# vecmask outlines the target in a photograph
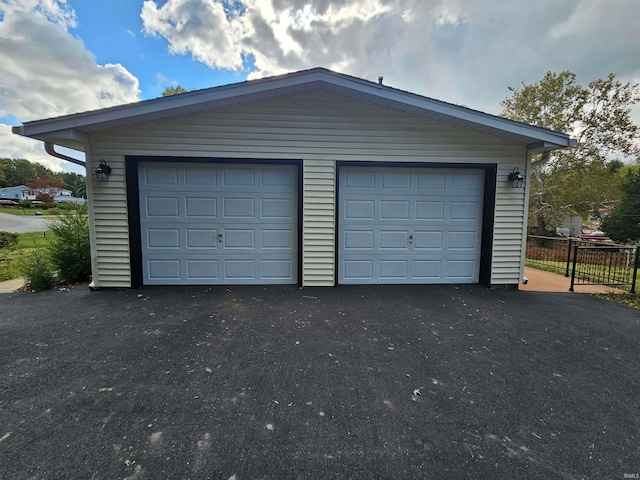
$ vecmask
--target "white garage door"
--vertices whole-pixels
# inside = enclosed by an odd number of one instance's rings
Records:
[[[141,163],[139,167],[139,184],[143,278],[144,284],[297,284],[298,259],[297,196],[297,175],[295,167],[281,165],[265,166],[250,165],[206,164]]]
[[[484,171],[471,169],[392,168],[344,167],[340,169],[339,196],[339,284],[414,284],[477,283],[479,274],[483,202]]]

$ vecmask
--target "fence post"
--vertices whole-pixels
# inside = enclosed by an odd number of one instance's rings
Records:
[[[635,291],[638,268],[640,267],[640,246],[637,246],[635,250],[635,259],[633,268],[632,279],[631,290],[629,291],[633,294],[637,293]]]
[[[569,238],[568,245],[567,257],[566,266],[565,277],[569,277],[569,269],[571,256],[572,238]]]
[[[571,282],[569,291],[573,292],[574,290],[574,285],[576,269],[577,260],[577,256],[579,245],[575,245],[574,250],[573,266],[572,271],[571,278]]]

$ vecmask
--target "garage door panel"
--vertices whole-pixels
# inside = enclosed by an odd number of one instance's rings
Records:
[[[240,280],[256,280],[256,259],[239,259],[235,258],[233,259],[224,259],[225,277],[229,279]]]
[[[483,191],[484,180],[483,177],[478,175],[477,172],[469,173],[460,172],[450,176],[451,182],[451,190],[455,192],[475,193],[478,194]]]
[[[472,231],[457,231],[448,233],[448,250],[462,250],[473,253],[478,249],[479,237],[478,232]]]
[[[375,201],[371,200],[362,201],[356,200],[346,200],[345,205],[344,214],[346,219],[372,220],[376,217],[374,215],[375,209]]]
[[[432,171],[430,172],[426,171],[416,173],[416,189],[421,195],[438,194],[443,194],[446,186],[446,174],[443,172],[438,172]]]
[[[480,208],[478,206],[478,202],[456,201],[452,200],[449,205],[449,220],[468,220],[475,221],[480,218],[482,213]]]
[[[218,170],[210,168],[206,166],[193,166],[185,170],[184,169],[185,179],[185,184],[192,187],[207,186],[209,187],[218,185]]]
[[[436,231],[425,231],[415,230],[414,237],[414,242],[413,247],[414,251],[419,250],[442,250],[443,246],[443,232],[438,230]]]
[[[425,281],[432,281],[439,282],[441,278],[442,274],[442,270],[441,266],[442,262],[440,259],[436,259],[432,260],[414,260],[413,264],[414,266],[414,278]]]
[[[158,167],[142,163],[140,167],[139,180],[143,267],[143,281],[147,284],[169,284],[296,283],[298,258],[297,176],[294,167],[249,165],[235,166],[216,164],[187,164]],[[159,186],[170,185],[174,177],[178,184],[163,191]],[[152,185],[146,183],[150,178],[157,183]]]
[[[410,201],[384,200],[380,200],[380,213],[376,217],[382,220],[408,220],[410,217]]]
[[[444,220],[444,209],[445,205],[443,201],[416,201],[416,211],[415,216],[416,220]]]
[[[411,187],[411,173],[406,171],[393,171],[389,170],[384,172],[380,175],[381,183],[382,188],[386,190],[394,190],[399,189],[404,191],[408,191]]]
[[[185,198],[185,217],[200,217],[215,218],[218,216],[217,211],[217,199],[208,197],[198,197],[190,196]]]
[[[294,239],[294,232],[290,229],[263,229],[261,232],[261,247],[264,249],[288,249],[292,248]]]
[[[178,168],[174,166],[159,165],[155,166],[150,166],[144,170],[143,174],[141,177],[143,184],[148,186],[155,185],[167,186],[174,185],[174,186],[178,185]]]
[[[242,186],[247,187],[252,187],[256,185],[255,176],[255,171],[250,169],[242,168],[227,167],[222,170],[222,185],[227,186],[238,187]]]
[[[476,265],[476,261],[472,259],[467,260],[459,259],[457,260],[447,260],[446,267],[447,265],[447,278],[453,280],[462,282],[466,280],[471,281]]]
[[[145,213],[147,217],[177,217],[179,214],[179,199],[177,196],[171,197],[164,197],[150,196],[146,198],[146,209]]]
[[[262,278],[272,280],[285,280],[292,277],[293,272],[293,265],[290,259],[286,258],[281,259],[265,259],[261,261],[262,274]]]
[[[220,279],[218,270],[219,264],[218,260],[209,258],[203,258],[199,259],[186,259],[187,273],[187,278],[191,280],[207,280],[212,281]]]
[[[241,218],[246,219],[255,217],[255,200],[252,198],[225,198],[223,201],[223,218]]]
[[[355,281],[355,280],[364,281],[369,281],[374,279],[373,274],[373,260],[369,259],[357,260],[359,259],[350,259],[344,261],[343,266],[344,270],[343,275],[345,279]]]
[[[171,248],[176,249],[180,248],[180,230],[176,228],[147,228],[146,242],[148,249],[167,248]]]
[[[261,208],[261,218],[266,219],[291,219],[291,197],[286,198],[262,198],[260,202]]]
[[[379,233],[379,242],[378,246],[379,250],[388,251],[388,250],[403,251],[407,251],[409,246],[409,238],[410,234],[408,230],[381,230]]]
[[[403,280],[407,278],[409,274],[409,261],[405,259],[398,259],[394,260],[382,260],[378,262],[379,278],[383,280]]]
[[[171,280],[176,281],[181,278],[180,260],[176,258],[172,259],[149,259],[147,262],[149,278],[155,280]]]
[[[372,229],[359,230],[361,229],[355,230],[345,230],[342,243],[346,250],[354,250],[358,251],[367,250],[373,250],[374,246],[374,237],[375,233]]]
[[[482,203],[484,176],[483,170],[468,170],[409,168],[346,167],[340,171],[339,253],[339,283],[462,283],[478,281],[482,216]]]
[[[214,228],[209,229],[195,228],[186,228],[186,249],[201,249],[205,248],[209,249],[213,248],[218,249],[218,230]]]

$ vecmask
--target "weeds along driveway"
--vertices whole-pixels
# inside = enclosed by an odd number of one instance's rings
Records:
[[[0,477],[11,479],[128,479],[415,478],[619,478],[640,472],[639,352],[640,322],[638,310],[583,295],[489,290],[479,286],[298,288],[280,287],[181,287],[90,292],[84,287],[65,292],[0,295]]]

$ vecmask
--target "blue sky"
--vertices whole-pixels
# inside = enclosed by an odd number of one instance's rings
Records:
[[[167,53],[167,41],[144,33],[140,14],[143,2],[134,0],[69,0],[68,4],[75,10],[79,24],[70,32],[82,39],[88,50],[95,54],[97,64],[120,63],[130,72],[137,77],[140,83],[140,99],[158,98],[165,87],[178,84],[188,89],[197,89],[246,80],[246,71],[234,72],[210,68],[199,62],[193,61],[190,55],[172,55]]]
[[[640,0],[538,0],[534,2],[489,0],[0,0],[0,157],[27,158],[54,169],[83,172],[81,168],[46,155],[40,142],[13,135],[9,127],[26,122],[158,97],[165,87],[178,84],[188,89],[204,88],[319,66],[374,81],[382,74],[387,85],[498,115],[501,101],[509,95],[508,87],[539,81],[547,71],[572,70],[583,85],[614,72],[622,82],[640,83]],[[640,124],[640,106],[632,112]]]

